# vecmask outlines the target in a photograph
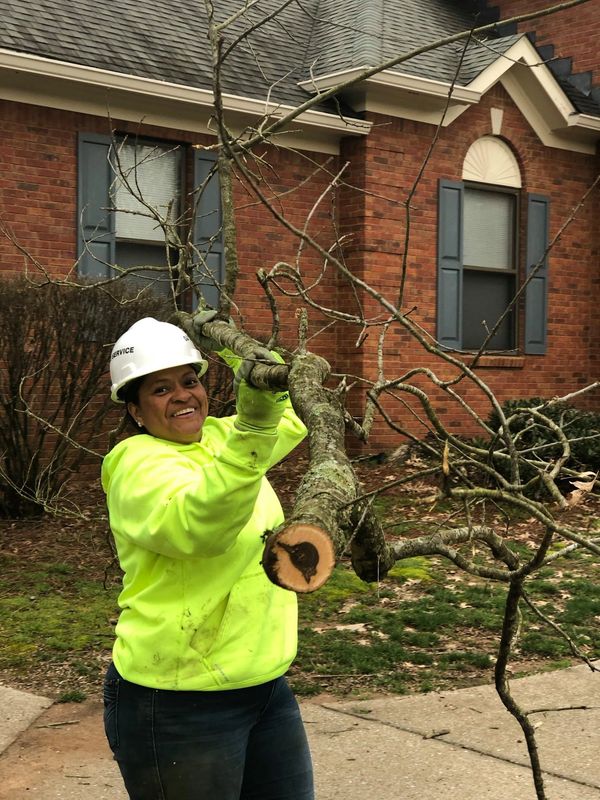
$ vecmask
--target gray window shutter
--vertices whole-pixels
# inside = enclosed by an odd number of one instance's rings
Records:
[[[547,260],[544,255],[549,239],[549,198],[531,193],[528,197],[527,236],[527,277],[542,258],[542,264],[526,287],[525,309],[525,354],[542,354],[546,352],[547,340],[547,309],[548,271]]]
[[[216,155],[211,151],[196,150],[194,162],[194,188],[204,187],[199,199],[195,196],[197,203],[196,215],[194,223],[194,243],[203,256],[205,263],[199,264],[196,271],[197,279],[202,288],[202,293],[209,306],[217,307],[219,302],[219,292],[213,281],[205,274],[208,269],[218,285],[224,282],[224,257],[222,235],[221,197],[218,175],[216,171],[204,185],[207,178],[216,161]]]
[[[108,158],[111,145],[111,137],[94,134],[80,134],[78,145],[78,212],[77,219],[78,241],[78,274],[82,277],[101,279],[111,276],[110,265],[114,264],[115,254],[114,215],[110,210],[110,187],[114,176]]]
[[[462,182],[454,182],[441,179],[439,183],[438,210],[438,274],[437,297],[437,339],[442,346],[453,349],[461,349],[462,343],[463,223],[464,187]]]

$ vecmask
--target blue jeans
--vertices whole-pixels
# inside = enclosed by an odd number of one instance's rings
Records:
[[[298,704],[284,677],[254,687],[215,692],[173,691],[150,689],[123,680],[112,663],[107,672],[104,689],[104,721],[107,738],[120,769],[130,800],[314,800],[311,758]]]

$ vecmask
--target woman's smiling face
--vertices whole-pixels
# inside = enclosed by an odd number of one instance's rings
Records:
[[[138,403],[131,402],[127,404],[128,411],[136,421],[141,423],[150,434],[158,438],[184,444],[200,441],[202,428],[208,412],[208,402],[206,393],[193,367],[184,365],[160,370],[145,376],[139,388]]]

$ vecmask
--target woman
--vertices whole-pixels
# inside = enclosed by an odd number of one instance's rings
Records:
[[[208,417],[207,396],[200,379],[208,364],[181,329],[148,317],[135,323],[115,344],[111,358],[112,399],[123,404],[141,434],[122,441],[104,458],[102,480],[123,578],[113,660],[105,681],[105,730],[131,800],[313,800],[311,760],[298,707],[284,676],[295,655],[297,631],[296,596],[268,582],[261,565],[262,536],[283,522],[282,508],[264,473],[302,441],[306,429],[294,413],[287,394],[259,391],[241,379],[236,394],[236,416],[220,419]],[[234,367],[242,361],[226,351],[220,354]]]

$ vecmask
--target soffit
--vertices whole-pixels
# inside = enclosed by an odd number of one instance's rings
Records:
[[[211,91],[60,62],[0,50],[0,98],[47,107],[104,117],[107,121],[107,134],[114,126],[113,121],[121,120],[215,136],[213,96]],[[369,134],[371,123],[356,119],[345,119],[321,111],[309,110],[299,116],[276,136],[277,146],[335,154],[339,153],[339,141],[341,137]],[[265,114],[273,121],[285,115],[292,107],[225,94],[223,100],[229,126],[234,134],[241,134],[263,119]]]

